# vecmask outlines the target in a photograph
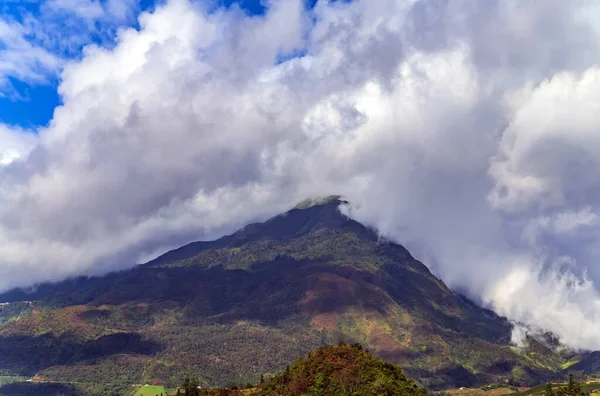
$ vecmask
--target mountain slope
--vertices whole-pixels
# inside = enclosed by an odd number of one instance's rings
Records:
[[[375,232],[342,215],[337,208],[345,202],[333,197],[314,203],[306,203],[264,223],[252,224],[233,234],[212,242],[198,242],[170,252],[137,268],[104,277],[67,282],[64,290],[59,286],[46,286],[47,294],[38,294],[28,311],[30,315],[0,326],[0,368],[6,373],[44,376],[50,379],[106,382],[179,384],[186,374],[199,375],[204,385],[213,387],[235,382],[257,382],[261,375],[272,375],[281,371],[286,364],[320,346],[340,341],[359,342],[383,358],[401,364],[410,375],[432,388],[473,385],[511,379],[523,382],[546,379],[561,369],[562,358],[538,360],[534,355],[509,347],[511,326],[506,320],[452,292],[402,246],[379,240]],[[6,295],[14,299],[18,292]]]

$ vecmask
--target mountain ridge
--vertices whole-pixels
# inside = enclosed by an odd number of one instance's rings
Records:
[[[116,381],[113,373],[123,371],[129,373],[117,377],[121,384],[151,382],[179,384],[184,374],[201,373],[204,384],[212,386],[224,385],[233,379],[256,382],[261,375],[275,375],[286,364],[318,347],[340,341],[360,342],[381,357],[400,364],[407,373],[432,389],[476,385],[494,382],[535,383],[561,374],[566,359],[543,345],[532,343],[520,352],[510,345],[511,323],[452,291],[401,245],[380,239],[375,231],[343,215],[338,208],[347,202],[335,197],[301,205],[261,223],[254,223],[216,241],[196,242],[171,251],[143,265],[103,277],[67,282],[64,290],[49,287],[31,303],[30,310],[18,320],[5,320],[0,326],[0,369],[9,374],[37,375],[58,380],[66,379]],[[35,349],[40,356],[31,357]]]
[[[251,223],[232,234],[224,236],[213,241],[198,241],[189,243],[179,248],[171,250],[142,265],[155,265],[163,262],[176,261],[192,257],[204,250],[230,246],[235,247],[251,240],[258,235],[262,238],[269,238],[280,240],[302,235],[317,226],[340,227],[346,226],[354,228],[370,238],[376,239],[377,235],[375,231],[369,229],[358,222],[343,215],[338,209],[340,205],[348,205],[348,201],[342,200],[340,196],[333,195],[325,197],[308,199],[301,202],[290,210],[272,217],[264,222]],[[322,222],[310,222],[316,218]],[[290,221],[293,225],[289,228]]]

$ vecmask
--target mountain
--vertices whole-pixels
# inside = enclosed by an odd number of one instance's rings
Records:
[[[11,301],[0,308],[0,374],[33,376],[60,381],[128,386],[140,383],[180,384],[185,375],[198,375],[203,386],[212,387],[258,381],[261,376],[271,377],[282,371],[288,363],[323,345],[359,342],[378,356],[401,365],[408,374],[432,389],[475,385],[503,381],[532,384],[557,375],[568,360],[543,343],[531,338],[529,347],[522,349],[509,345],[512,327],[507,320],[453,292],[402,246],[378,238],[376,232],[341,214],[338,206],[348,204],[337,196],[315,201],[308,201],[263,223],[252,224],[233,234],[211,242],[194,242],[133,269],[94,278],[82,278],[39,287],[33,295],[14,290],[0,297],[0,301]]]

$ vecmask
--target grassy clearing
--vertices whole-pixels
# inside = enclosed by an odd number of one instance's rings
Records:
[[[546,384],[544,384],[531,388],[524,392],[519,393],[518,395],[535,395],[542,394],[544,393],[546,388]],[[553,388],[558,388],[560,385],[557,384],[553,384]]]
[[[509,388],[498,388],[487,391],[486,396],[493,396],[512,395],[516,393],[516,392]]]
[[[487,396],[486,392],[480,389],[475,389],[467,388],[469,389],[451,390],[446,393],[448,393],[453,396]]]
[[[586,393],[598,393],[598,392],[600,389],[600,383],[596,383],[598,382],[594,383],[582,384],[582,390]]]
[[[581,360],[578,358],[573,360],[564,363],[564,364],[561,365],[562,369],[565,370],[571,366],[579,362]]]
[[[166,389],[162,386],[153,386],[149,385],[147,386],[142,386],[135,392],[133,396],[159,396],[161,395],[166,396],[167,394]]]
[[[546,388],[546,384],[540,385],[532,388],[524,392],[516,394],[515,395],[525,396],[534,395],[543,395]],[[588,383],[582,384],[582,390],[586,393],[597,393],[598,390],[600,390],[600,383],[596,382],[591,382],[593,383]],[[553,388],[556,389],[560,387],[567,385],[565,384],[553,384]]]
[[[501,387],[488,390],[484,390],[476,388],[474,389],[465,389],[453,390],[447,392],[453,396],[494,396],[513,395],[517,395],[516,392],[507,387]]]

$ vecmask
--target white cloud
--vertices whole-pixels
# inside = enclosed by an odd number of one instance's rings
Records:
[[[66,14],[70,17],[76,17],[86,22],[91,30],[95,29],[94,24],[99,22],[120,23],[125,23],[134,17],[134,13],[139,6],[139,0],[108,0],[104,1],[96,0],[46,0],[43,4],[43,10],[47,13]]]
[[[514,116],[501,141],[500,155],[494,159],[490,171],[497,185],[490,198],[493,205],[506,210],[521,210],[533,206],[540,208],[579,202],[584,203],[592,197],[587,190],[596,188],[597,183],[600,148],[600,132],[597,127],[600,116],[600,97],[596,94],[600,84],[600,68],[592,66],[580,74],[562,72],[543,82],[534,89],[527,88],[522,101],[515,103]]]
[[[30,7],[20,7],[16,4],[9,4],[0,10],[0,95],[16,100],[28,100],[15,87],[11,80],[17,80],[28,85],[54,84],[64,65],[66,59],[79,59],[82,47],[92,42],[111,43],[117,32],[117,27],[135,21],[135,15],[139,10],[138,0],[110,0],[106,1],[88,0],[44,0],[39,2],[32,3]]]
[[[593,3],[555,1],[551,6],[528,2],[396,1],[319,2],[312,12],[305,11],[301,0],[273,1],[267,15],[250,17],[235,7],[207,13],[199,4],[173,0],[153,12],[140,15],[140,30],[120,30],[114,48],[86,47],[82,60],[72,61],[64,68],[59,91],[65,100],[29,155],[0,170],[0,289],[124,267],[187,241],[218,236],[254,220],[268,217],[311,195],[341,193],[354,203],[350,213],[408,247],[447,282],[514,320],[552,330],[574,347],[600,348],[600,297],[596,289],[600,274],[594,264],[599,252],[597,211],[598,191],[599,43],[598,30],[590,24]],[[307,55],[279,62],[299,50]]]
[[[539,239],[544,233],[547,234],[549,233],[559,237],[565,238],[576,233],[588,232],[589,231],[595,233],[595,226],[598,226],[599,216],[589,207],[575,211],[567,211],[563,212],[557,211],[549,215],[544,215],[537,218],[533,218],[528,221],[527,225],[523,230],[522,236],[523,240],[533,246],[539,243]]]
[[[561,341],[570,346],[581,348],[598,348],[597,332],[592,324],[600,322],[600,301],[597,290],[591,280],[586,277],[576,277],[569,272],[562,272],[557,269],[548,272],[544,275],[540,275],[540,268],[528,265],[519,265],[508,271],[504,277],[499,278],[496,287],[491,287],[484,296],[491,304],[495,311],[502,315],[508,315],[514,320],[533,324],[539,329],[550,329],[556,334],[561,335]],[[514,303],[521,300],[520,304]]]
[[[592,212],[590,208],[588,207],[580,211],[559,213],[558,213],[554,223],[554,228],[557,233],[566,233],[571,232],[581,227],[594,227],[598,222],[599,218],[597,214]]]
[[[32,150],[36,143],[36,137],[32,132],[24,131],[20,128],[12,127],[0,124],[0,167],[8,165],[17,160],[26,156]]]
[[[62,62],[60,58],[43,48],[35,45],[30,42],[26,36],[32,33],[24,26],[14,21],[4,20],[0,18],[0,96],[13,96],[18,95],[11,87],[9,77],[15,78],[30,83],[41,83],[46,82],[49,76],[56,75],[60,68]]]
[[[71,12],[84,19],[92,21],[102,18],[104,15],[104,9],[102,5],[99,1],[79,0],[49,0],[45,5],[49,8],[56,11],[64,11]]]

